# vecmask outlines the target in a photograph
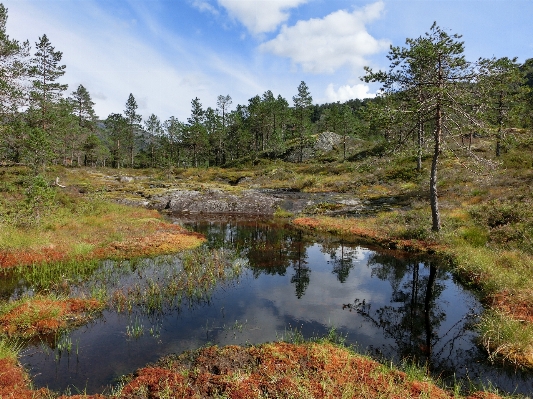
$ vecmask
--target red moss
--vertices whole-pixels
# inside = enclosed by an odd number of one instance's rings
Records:
[[[190,398],[208,398],[224,395],[233,399],[243,399],[265,397],[297,397],[308,396],[319,399],[342,397],[349,385],[352,389],[353,398],[384,397],[395,398],[415,398],[426,397],[447,399],[455,397],[452,393],[447,392],[428,382],[408,381],[405,373],[394,371],[383,371],[377,362],[361,357],[341,348],[328,344],[314,344],[294,345],[286,343],[274,343],[251,348],[233,347],[220,348],[214,347],[201,349],[192,356],[188,353],[170,361],[166,359],[154,367],[141,369],[125,388],[119,398],[130,399],[142,393],[143,397],[157,398],[164,388],[167,394],[171,388],[171,397]],[[495,399],[500,397],[481,394],[470,397],[470,399]]]
[[[96,253],[100,258],[109,257],[129,257],[150,256],[171,253],[197,246],[206,239],[199,233],[187,232],[180,228],[177,229],[173,227],[144,236],[140,237],[132,237],[124,241],[112,243],[105,247],[99,249]]]
[[[48,391],[44,388],[36,391],[29,388],[29,380],[23,369],[13,361],[9,359],[0,359],[0,398],[5,399],[38,399],[47,397]]]
[[[102,304],[98,301],[94,299],[66,299],[58,300],[46,298],[37,298],[22,303],[0,317],[0,331],[11,336],[13,335],[27,337],[31,337],[36,335],[52,333],[60,329],[65,328],[70,324],[77,325],[76,321],[79,322],[86,319],[88,313],[101,308]]]
[[[169,390],[173,393],[174,397],[189,397],[190,392],[184,378],[181,374],[157,367],[152,368],[144,368],[139,371],[136,378],[122,390],[120,397],[125,398],[134,397],[141,392],[160,392],[164,390]]]
[[[102,399],[107,399],[108,397],[103,395],[97,394],[93,395],[82,395],[64,396],[64,395],[57,398],[58,399]]]
[[[22,265],[40,264],[43,263],[58,262],[67,259],[67,251],[63,248],[47,247],[38,250],[24,249],[17,251],[6,251],[0,252],[0,267],[7,268]]]
[[[439,399],[451,399],[455,397],[452,392],[447,392],[428,382],[420,381],[409,381],[403,372],[383,370],[377,362],[354,354],[348,350],[328,344],[310,344],[296,345],[285,343],[273,343],[247,348],[236,346],[204,348],[193,353],[186,353],[177,357],[173,356],[163,359],[156,365],[140,369],[118,396],[86,395],[62,396],[57,399],[130,399],[167,397],[187,399],[213,398],[223,396],[233,399],[250,399],[264,397],[312,397],[318,399],[336,399],[346,394],[347,386],[352,388],[352,398],[382,397],[400,399],[429,397]],[[0,361],[0,398],[42,399],[47,394],[46,390],[33,391],[28,388],[28,380],[21,367],[5,359]],[[496,394],[477,392],[466,399],[502,399]]]
[[[489,296],[486,301],[488,305],[501,311],[502,311],[514,319],[533,323],[533,304],[512,296],[513,295],[506,291],[502,291]]]

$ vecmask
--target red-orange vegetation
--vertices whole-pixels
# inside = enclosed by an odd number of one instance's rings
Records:
[[[12,336],[31,337],[42,334],[48,334],[64,328],[84,322],[88,316],[89,313],[102,308],[102,303],[94,299],[77,299],[73,298],[67,299],[36,298],[25,301],[16,306],[8,312],[0,316],[0,331],[5,334]]]
[[[168,225],[172,228],[167,228],[157,231],[145,236],[135,237],[131,237],[124,241],[112,243],[98,251],[101,255],[100,257],[134,257],[159,255],[176,252],[181,250],[196,247],[206,239],[200,234],[186,231],[174,225]]]
[[[64,395],[57,398],[58,399],[102,399],[107,399],[108,397],[98,394],[94,394],[96,395],[82,395],[64,396]]]
[[[172,392],[172,396],[177,398],[191,397],[192,390],[187,386],[185,377],[178,373],[158,367],[140,369],[136,378],[122,390],[120,397],[125,398],[133,398],[140,397],[139,394],[146,394],[158,392],[168,391]],[[143,397],[156,397],[147,395]]]
[[[5,268],[21,265],[27,265],[44,263],[57,262],[64,260],[67,258],[68,253],[65,248],[51,246],[39,249],[25,249],[0,252],[0,267]]]
[[[505,313],[513,319],[533,323],[533,303],[524,301],[519,298],[513,297],[507,290],[490,295],[486,301],[488,305]]]
[[[127,384],[118,398],[125,399],[140,397],[158,398],[164,393],[172,397],[189,398],[211,398],[223,395],[233,399],[245,399],[264,397],[311,397],[319,399],[340,397],[363,398],[385,397],[390,398],[454,398],[453,393],[445,391],[430,382],[422,381],[410,381],[405,373],[385,369],[376,362],[345,349],[329,344],[307,344],[297,345],[285,343],[273,343],[249,348],[230,346],[222,348],[214,347],[205,348],[196,352],[162,359],[157,365],[139,370],[134,378]],[[469,399],[495,399],[500,397],[476,393]]]
[[[450,399],[457,398],[452,392],[447,392],[428,381],[413,381],[403,372],[386,369],[374,361],[332,344],[304,344],[272,343],[254,347],[227,346],[222,348],[214,346],[176,356],[172,355],[160,360],[156,365],[140,369],[117,396],[108,396],[99,394],[85,395],[61,396],[57,399],[128,399],[168,397],[187,399],[213,398],[222,396],[234,399],[248,399],[268,397],[278,398],[287,397],[312,397],[318,399],[346,397],[357,399],[381,397],[393,399],[422,398]],[[2,359],[0,363],[0,398],[35,399],[50,397],[50,393],[44,389],[34,391],[29,388],[29,381],[23,369],[12,360]],[[466,399],[501,399],[499,395],[477,391]]]
[[[0,251],[0,267],[5,268],[27,265],[49,263],[75,259],[86,259],[127,258],[167,254],[198,246],[206,239],[201,234],[190,232],[177,225],[154,219],[143,223],[120,226],[114,226],[126,239],[120,241],[106,242],[109,232],[94,233],[88,238],[75,240],[71,243],[84,243],[92,245],[94,249],[83,255],[76,254],[66,245],[62,243],[51,244],[45,247],[36,249],[24,248],[17,250],[10,250]]]
[[[43,388],[39,390],[34,390],[30,389],[29,380],[22,367],[13,360],[5,358],[0,360],[0,398],[5,399],[38,399],[47,397],[48,391]]]
[[[386,248],[408,251],[425,252],[434,253],[443,249],[442,247],[435,243],[422,240],[406,239],[400,237],[396,237],[390,232],[382,231],[370,221],[363,223],[358,219],[343,219],[328,217],[304,217],[295,219],[291,222],[296,226],[306,229],[327,232],[361,238]],[[372,227],[368,226],[372,223]]]

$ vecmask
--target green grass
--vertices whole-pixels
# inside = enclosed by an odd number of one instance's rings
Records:
[[[20,352],[23,348],[23,343],[19,340],[11,339],[0,336],[0,359],[7,359],[16,362],[18,358]]]
[[[485,312],[479,325],[479,329],[481,334],[480,342],[490,355],[491,361],[500,361],[502,359],[520,368],[526,367],[530,368],[533,367],[533,325],[520,320],[510,319],[506,314],[496,311]]]
[[[533,178],[532,146],[529,132],[517,132],[506,145],[507,151],[497,160],[493,155],[493,143],[487,139],[475,139],[473,150],[486,159],[482,161],[465,160],[448,151],[442,154],[439,172],[439,196],[443,228],[438,234],[430,231],[431,219],[428,197],[430,157],[425,153],[422,171],[417,173],[413,150],[393,153],[384,145],[361,141],[359,149],[351,149],[350,162],[341,162],[333,155],[327,155],[328,162],[287,163],[277,160],[260,159],[256,165],[242,163],[241,167],[161,170],[102,169],[53,167],[48,170],[45,179],[52,182],[57,175],[70,190],[54,189],[52,212],[45,212],[38,202],[29,207],[25,194],[31,177],[25,167],[0,168],[0,250],[40,250],[53,247],[59,241],[70,243],[69,250],[72,255],[86,256],[99,246],[126,240],[130,233],[127,228],[153,228],[159,219],[153,214],[109,202],[108,198],[125,198],[140,199],[144,195],[155,195],[169,189],[186,189],[205,190],[212,188],[235,191],[251,188],[285,188],[310,192],[330,191],[348,193],[361,200],[403,195],[409,199],[408,207],[380,212],[375,216],[356,219],[324,218],[324,230],[340,234],[354,235],[350,228],[357,226],[357,234],[368,234],[370,238],[385,243],[395,240],[404,243],[415,242],[421,248],[427,245],[450,260],[455,274],[466,284],[477,290],[481,298],[488,299],[497,294],[507,294],[513,304],[533,307],[533,291],[530,287],[533,276]],[[533,334],[531,323],[519,321],[518,316],[492,309],[486,312],[479,328],[483,342],[498,343],[484,345],[493,358],[521,359],[515,354],[529,351]],[[93,272],[96,265],[89,263],[72,264],[67,262],[51,264],[39,271],[27,268],[23,277],[35,285],[52,288],[54,280],[66,274],[68,280]],[[151,297],[153,308],[158,306],[158,290],[152,286]],[[132,183],[120,183],[117,179],[118,174],[135,177]],[[130,218],[137,220],[124,228],[115,228],[120,221]],[[296,216],[280,209],[275,213],[279,218]],[[28,223],[24,219],[35,212],[39,213],[36,222]],[[101,287],[94,287],[94,292],[103,297],[109,297]],[[328,204],[314,208],[314,214],[325,212]],[[103,237],[101,244],[89,241],[94,236]],[[191,288],[191,295],[203,295]],[[207,275],[202,281],[211,281]]]

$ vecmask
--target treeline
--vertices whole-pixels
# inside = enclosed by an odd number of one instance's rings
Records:
[[[301,82],[291,104],[284,98],[269,91],[251,98],[246,105],[233,105],[230,95],[218,95],[216,110],[210,107],[204,108],[198,98],[192,99],[190,116],[184,121],[171,117],[163,121],[154,113],[143,121],[134,96],[130,94],[121,113],[112,113],[104,119],[97,118],[89,91],[82,85],[67,95],[67,85],[60,82],[67,69],[61,62],[62,53],[54,48],[46,35],[40,37],[32,54],[28,41],[22,43],[9,37],[6,31],[7,9],[0,4],[1,90],[0,110],[2,121],[0,134],[1,162],[22,163],[41,168],[50,164],[61,164],[69,166],[152,167],[195,167],[227,164],[243,158],[252,160],[261,155],[276,157],[283,155],[289,147],[296,150],[296,159],[301,161],[304,148],[311,134],[321,130],[337,131],[344,135],[363,134],[360,113],[365,103],[356,99],[344,104],[313,105],[311,95],[305,82]]]
[[[314,133],[326,131],[334,132],[344,137],[353,136],[362,138],[377,137],[389,143],[402,143],[417,135],[419,155],[426,135],[435,128],[434,119],[427,116],[435,110],[429,106],[425,111],[412,105],[427,102],[432,96],[408,73],[401,75],[368,72],[366,80],[384,83],[383,95],[373,100],[351,100],[345,103],[314,105],[307,85],[302,81],[290,103],[284,98],[269,91],[249,99],[247,104],[234,106],[230,95],[218,95],[216,108],[204,108],[198,98],[192,99],[190,116],[184,121],[171,117],[163,121],[154,113],[143,121],[134,96],[130,94],[121,113],[112,113],[104,119],[97,118],[89,91],[81,85],[69,94],[67,85],[60,82],[67,68],[61,63],[62,53],[53,47],[46,35],[40,37],[32,54],[30,44],[12,39],[6,33],[7,9],[0,3],[0,162],[32,165],[37,169],[53,164],[72,166],[151,167],[200,167],[232,165],[236,162],[252,162],[259,157],[284,157],[290,152],[294,161],[304,161],[304,151]],[[457,81],[457,87],[475,87],[479,89],[474,101],[466,105],[483,124],[492,126],[497,131],[498,153],[502,147],[504,128],[510,125],[523,127],[532,125],[533,96],[526,90],[533,85],[533,58],[520,65],[514,60],[482,60],[477,65],[478,71],[483,71],[484,80]],[[392,61],[401,59],[400,48],[389,56]],[[461,126],[460,121],[447,121]],[[344,146],[343,159],[348,156]]]

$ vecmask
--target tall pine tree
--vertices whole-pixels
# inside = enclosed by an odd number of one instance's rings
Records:
[[[474,98],[473,92],[478,75],[472,66],[464,57],[464,43],[458,39],[462,37],[456,34],[450,35],[434,23],[429,33],[416,39],[407,39],[405,48],[391,47],[388,58],[391,64],[388,72],[372,72],[368,67],[364,81],[382,82],[384,95],[395,98],[395,104],[402,115],[412,115],[412,125],[416,127],[419,122],[430,122],[433,127],[433,153],[429,185],[432,221],[432,230],[437,231],[441,230],[441,222],[437,189],[439,160],[442,150],[443,139],[461,135],[465,128],[477,119],[473,106]]]
[[[124,112],[126,118],[127,124],[127,130],[124,144],[128,150],[129,154],[129,159],[130,167],[134,167],[135,145],[135,140],[137,132],[140,128],[140,124],[142,120],[142,116],[137,113],[138,106],[134,97],[131,92],[126,103],[126,108]]]
[[[0,117],[3,122],[0,129],[0,157],[17,162],[21,162],[22,149],[23,145],[27,138],[24,134],[22,119],[20,117],[20,108],[26,104],[27,96],[26,84],[28,76],[28,59],[30,52],[28,41],[21,43],[9,37],[6,31],[6,26],[8,14],[4,5],[0,3]]]
[[[305,140],[309,132],[310,125],[311,121],[310,120],[312,101],[312,97],[309,91],[308,87],[304,81],[302,81],[298,87],[298,95],[293,97],[296,129],[297,130],[299,146],[298,161],[303,162],[303,152]]]
[[[95,137],[88,138],[92,135],[93,137],[96,126],[96,122],[97,118],[94,109],[94,104],[88,91],[83,85],[79,85],[76,91],[72,92],[69,101],[72,108],[72,112],[77,121],[76,128],[72,130],[72,136],[71,140],[72,144],[72,156],[77,158],[77,164],[80,165],[83,152],[87,146],[92,152],[93,148],[92,144],[96,142]]]
[[[30,106],[29,115],[31,128],[27,149],[28,160],[34,165],[44,166],[58,154],[53,153],[58,142],[62,140],[61,136],[69,133],[61,129],[66,126],[59,120],[64,114],[61,102],[62,96],[68,85],[61,83],[57,80],[64,75],[66,66],[61,64],[62,52],[55,50],[47,36],[43,35],[36,44],[36,52],[30,63],[30,74],[32,81],[32,86],[30,90]]]

